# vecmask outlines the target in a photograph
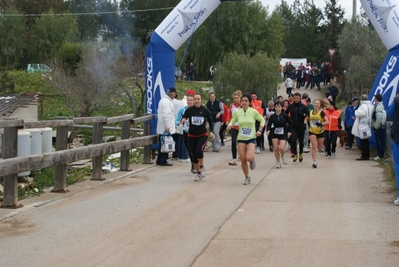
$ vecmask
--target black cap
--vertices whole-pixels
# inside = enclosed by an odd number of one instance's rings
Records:
[[[176,93],[176,89],[173,87],[169,88],[167,91],[167,93],[171,93],[172,92]]]
[[[307,93],[303,93],[302,95],[302,99],[309,97],[308,96],[308,94]]]

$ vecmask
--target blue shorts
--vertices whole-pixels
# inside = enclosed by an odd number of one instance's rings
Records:
[[[248,140],[237,140],[238,143],[245,143],[246,145],[251,144],[251,143],[256,145],[256,139],[250,139]]]

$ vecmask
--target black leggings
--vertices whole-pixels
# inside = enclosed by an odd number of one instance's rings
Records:
[[[188,139],[189,152],[191,161],[195,164],[199,162],[198,159],[202,159],[204,156],[203,152],[208,140],[208,136],[192,137],[189,136]]]
[[[238,129],[232,129],[234,128],[230,129],[231,143],[231,147],[232,155],[233,159],[237,159],[237,143]]]
[[[299,143],[299,153],[301,154],[303,153],[304,141],[304,133],[305,125],[302,125],[298,127],[292,127],[291,142],[291,149],[292,151],[296,156],[297,152],[297,140]]]
[[[331,156],[331,153],[335,153],[336,152],[336,148],[337,142],[338,132],[336,131],[325,131],[325,150],[327,154],[327,155]]]
[[[219,132],[220,140],[221,138],[221,143],[224,144],[225,132],[225,131],[227,127],[226,123],[222,122],[221,125]]]

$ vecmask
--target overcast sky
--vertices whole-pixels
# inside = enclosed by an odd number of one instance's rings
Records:
[[[344,17],[348,19],[352,17],[352,12],[353,0],[338,0],[338,5],[339,5],[344,8],[346,12]],[[281,0],[260,0],[264,6],[268,5],[269,7],[269,12],[272,12],[275,8],[275,6],[281,4]],[[315,5],[323,10],[325,6],[325,0],[314,0]],[[360,11],[361,4],[359,0],[355,0],[357,1],[357,14],[361,13],[360,12],[359,9]],[[285,0],[288,4],[289,5],[291,6],[294,1],[295,0]],[[303,2],[303,0],[299,1]]]

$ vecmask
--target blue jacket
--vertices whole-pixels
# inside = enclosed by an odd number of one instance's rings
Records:
[[[344,125],[347,127],[353,127],[353,126],[355,119],[355,110],[358,108],[351,105],[352,106],[348,106],[345,110]]]

